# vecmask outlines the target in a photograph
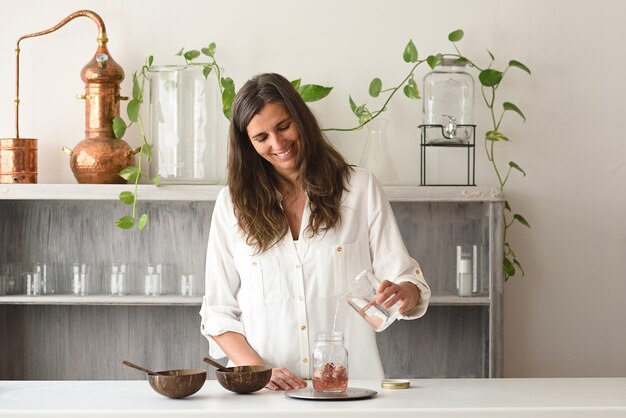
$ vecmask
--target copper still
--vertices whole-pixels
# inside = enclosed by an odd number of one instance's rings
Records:
[[[37,183],[37,152],[36,139],[19,137],[19,65],[20,41],[27,38],[44,35],[55,31],[77,17],[85,16],[94,21],[98,28],[98,47],[93,57],[82,69],[81,77],[85,84],[85,94],[78,97],[86,101],[86,123],[85,138],[81,141],[69,152],[71,156],[70,163],[74,175],[79,183],[126,183],[118,174],[121,170],[133,164],[135,153],[125,141],[114,137],[111,120],[120,113],[120,84],[124,78],[124,73],[120,65],[116,63],[110,55],[106,45],[108,40],[104,23],[98,14],[89,10],[81,10],[71,14],[53,27],[47,30],[22,36],[17,40],[16,59],[15,138],[0,139],[0,183]]]

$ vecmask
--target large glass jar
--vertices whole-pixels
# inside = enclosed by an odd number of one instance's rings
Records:
[[[431,138],[426,138],[426,143],[438,143],[465,144],[469,142],[473,134],[473,127],[467,127],[458,125],[472,125],[474,121],[474,81],[471,75],[465,72],[465,63],[459,64],[456,57],[442,59],[435,67],[433,71],[427,74],[424,79],[424,91],[423,108],[425,125],[441,125],[442,129],[426,130],[435,133]]]
[[[315,346],[313,352],[313,386],[316,391],[327,392],[342,392],[346,390],[348,386],[348,353],[344,345],[344,336],[343,332],[334,332],[330,333],[318,333]]]
[[[220,184],[225,180],[227,146],[226,137],[219,132],[221,113],[218,88],[214,79],[204,77],[202,66],[170,66],[150,66],[150,123],[149,142],[153,144],[153,156],[151,166],[151,177],[159,175],[162,184]]]

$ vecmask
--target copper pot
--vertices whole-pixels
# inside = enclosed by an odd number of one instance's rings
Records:
[[[0,138],[0,183],[37,183],[37,140],[33,138]]]
[[[130,146],[124,141],[116,138],[109,138],[100,137],[96,138],[88,138],[81,141],[76,145],[71,153],[70,165],[75,177],[79,183],[127,183],[124,179],[118,175],[121,170],[134,164],[134,153]]]

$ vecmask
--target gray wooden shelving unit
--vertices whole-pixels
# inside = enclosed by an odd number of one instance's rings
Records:
[[[158,370],[202,366],[202,359],[208,352],[207,342],[200,334],[198,312],[202,297],[162,296],[107,296],[107,267],[112,261],[129,263],[129,277],[138,288],[143,266],[150,261],[163,263],[165,279],[172,294],[175,290],[174,278],[183,272],[195,274],[201,281],[204,274],[205,249],[214,199],[222,186],[139,186],[141,208],[150,212],[150,226],[142,232],[118,230],[113,221],[126,213],[127,208],[116,198],[128,186],[110,185],[36,185],[0,185],[0,263],[19,263],[46,262],[49,267],[48,275],[61,281],[69,275],[69,266],[76,261],[93,263],[92,277],[97,295],[69,296],[68,284],[60,285],[58,294],[41,296],[9,295],[0,297],[0,379],[136,379],[138,374],[120,365],[125,358]],[[398,321],[379,336],[378,340],[386,376],[391,377],[499,377],[502,373],[502,220],[503,198],[497,189],[478,187],[433,187],[396,186],[385,188],[410,253],[418,260],[433,291],[429,313],[418,321]],[[470,297],[455,296],[455,247],[457,243],[472,243],[484,246],[483,294]]]

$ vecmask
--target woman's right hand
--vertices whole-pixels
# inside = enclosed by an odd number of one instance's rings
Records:
[[[303,388],[307,386],[307,383],[303,380],[299,378],[286,368],[273,368],[270,382],[265,387],[271,390],[278,391],[283,390],[283,391]]]

